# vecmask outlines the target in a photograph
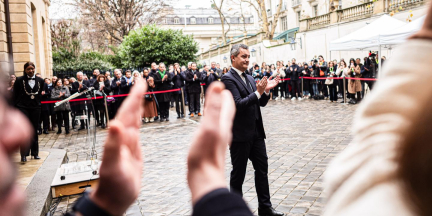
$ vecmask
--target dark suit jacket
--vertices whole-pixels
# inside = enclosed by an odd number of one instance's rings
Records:
[[[79,89],[79,82],[77,81],[73,83],[72,82],[72,86],[71,95],[75,94],[77,92],[81,92],[88,89],[90,87],[92,87],[89,81],[87,80],[83,80],[83,84],[81,89]],[[79,96],[81,97],[77,97],[80,98],[86,98],[86,96],[84,95]]]
[[[28,83],[28,79],[27,75],[23,75],[25,76],[18,77],[14,85],[13,96],[14,105],[17,107],[24,108],[41,109],[41,104],[42,94],[41,96],[42,91],[46,90],[46,87],[43,79],[36,76],[35,77],[35,85],[33,89],[32,90]],[[24,89],[25,88],[29,94],[31,92],[33,93],[38,92],[38,94],[34,95],[34,99],[29,98],[32,96],[27,95]]]
[[[241,78],[234,69],[232,69],[223,76],[221,81],[225,84],[226,89],[227,89],[232,93],[236,107],[236,112],[233,124],[233,142],[242,142],[249,141],[253,140],[256,134],[257,130],[261,137],[259,138],[266,138],[261,115],[260,106],[264,107],[268,102],[270,97],[263,93],[259,100],[257,96],[254,92],[257,90],[253,77],[249,75],[246,75],[253,89],[253,92]],[[258,120],[255,117],[255,113],[257,109],[259,116]]]
[[[187,85],[189,93],[199,93],[201,92],[201,88],[200,83],[202,80],[202,75],[197,69],[195,73],[194,72],[193,74],[192,70],[187,70],[186,72],[186,76],[185,78]],[[195,81],[193,80],[194,76],[194,74],[196,74],[197,75],[197,79]]]
[[[162,78],[159,72],[157,72],[154,76],[154,80],[156,91],[163,91],[172,89],[171,83],[172,81],[172,74],[170,74],[167,70],[165,74],[165,75],[169,75],[168,76],[167,80],[163,81],[162,82],[163,76]],[[171,94],[169,91],[168,93],[156,94],[156,99],[157,97],[158,102],[169,102],[171,98]]]
[[[120,90],[120,94],[129,94],[130,90],[132,86],[132,76],[131,78],[131,82],[129,83],[127,82],[125,77],[122,77],[121,79]]]
[[[111,82],[111,90],[113,93],[113,95],[119,95],[120,93],[120,84],[118,87],[117,82],[118,81],[120,80],[120,83],[123,78],[122,76],[120,79],[117,79],[117,77],[114,77],[114,78]]]

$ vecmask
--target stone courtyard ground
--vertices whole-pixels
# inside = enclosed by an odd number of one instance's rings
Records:
[[[266,142],[269,161],[269,179],[272,203],[275,208],[289,215],[320,215],[326,202],[323,185],[323,174],[329,162],[347,146],[351,140],[350,129],[356,106],[345,105],[338,103],[331,103],[327,100],[323,101],[304,100],[302,101],[280,100],[271,102],[262,110],[267,138]],[[191,140],[196,131],[199,124],[199,117],[188,118],[179,120],[176,119],[175,109],[171,109],[169,122],[145,124],[140,128],[142,152],[144,160],[144,175],[142,179],[142,187],[138,198],[125,215],[192,215],[190,195],[186,179],[186,159]],[[80,161],[90,159],[90,144],[85,143],[89,140],[85,131],[73,131],[70,135],[50,133],[39,137],[41,149],[57,148],[66,150],[70,161]],[[258,206],[254,183],[254,177],[252,165],[249,161],[247,175],[243,187],[244,197],[252,210],[256,215]],[[62,197],[54,215],[62,215],[79,196]],[[101,159],[103,143],[107,135],[107,131],[98,128],[96,146],[97,157]],[[228,185],[231,167],[229,154],[227,150],[226,165],[226,177]]]

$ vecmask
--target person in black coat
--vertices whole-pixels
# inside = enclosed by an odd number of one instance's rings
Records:
[[[167,73],[166,67],[164,63],[160,63],[159,65],[159,69],[155,75],[154,76],[154,80],[156,91],[164,91],[172,89],[171,82],[172,84],[172,78],[168,71]],[[160,120],[161,122],[166,121],[164,120],[169,121],[169,108],[170,108],[169,104],[171,97],[171,93],[169,92],[167,93],[156,94],[156,96],[159,106]]]
[[[201,87],[200,83],[202,79],[202,74],[197,70],[197,66],[195,62],[191,64],[191,69],[186,72],[186,77],[185,77],[187,85],[188,85],[189,97],[189,108],[190,114],[189,114],[192,118],[194,115],[194,113],[201,117],[200,108],[200,99]]]
[[[122,77],[122,73],[120,69],[115,69],[114,72],[114,77],[112,81],[111,82],[111,91],[112,91],[114,96],[116,95],[120,95],[120,86],[124,78]],[[115,117],[116,113],[122,102],[122,97],[115,97],[115,101],[113,105],[114,106],[111,106],[112,111],[111,109],[112,116],[110,116],[110,119],[112,119]]]
[[[27,62],[24,66],[24,75],[17,78],[14,84],[13,98],[14,106],[24,114],[30,122],[32,126],[33,136],[30,142],[30,146],[22,147],[20,151],[21,157],[21,162],[25,162],[27,161],[26,157],[30,155],[30,150],[32,155],[36,159],[41,159],[38,155],[39,151],[38,137],[38,133],[36,131],[38,127],[41,110],[41,104],[42,96],[45,95],[44,86],[45,84],[42,78],[35,76],[35,70],[36,68],[33,62]]]
[[[180,64],[176,63],[174,65],[174,70],[171,74],[173,85],[174,83],[173,89],[179,89],[183,88],[184,84],[184,78],[181,74]],[[182,91],[180,90],[181,91],[172,92],[172,95],[174,99],[176,105],[177,118],[184,118],[184,111],[182,95]]]
[[[301,71],[301,75],[303,78],[303,88],[304,94],[303,94],[305,98],[309,96],[310,96],[310,79],[306,79],[304,78],[312,76],[309,74],[311,73],[309,67],[307,63],[304,63],[303,66],[300,71]]]
[[[296,60],[297,59],[293,58],[290,66],[287,68],[286,69],[288,75],[291,80],[292,91],[291,93],[292,99],[297,98],[298,98],[300,101],[302,97],[301,86],[301,79],[299,78],[301,74],[301,68],[296,64]],[[297,92],[297,96],[296,94]]]
[[[96,97],[107,95],[109,94],[111,90],[111,86],[109,80],[108,81],[104,75],[99,75],[96,79],[96,80],[93,86],[96,91]],[[100,118],[101,128],[105,129],[106,127],[106,111],[105,102],[103,98],[102,99],[98,99],[94,100],[95,112],[100,114]]]
[[[42,103],[41,106],[41,114],[39,124],[38,126],[39,128],[38,134],[42,134],[42,129],[43,127],[43,133],[45,134],[49,134],[50,124],[50,116],[53,111],[53,104],[49,103]],[[44,81],[44,85],[43,90],[46,93],[40,97],[43,102],[47,102],[51,101],[51,91],[53,88],[53,86],[50,79],[45,77]],[[55,126],[51,124],[53,128]],[[42,127],[41,126],[42,123]]]
[[[83,73],[78,71],[77,76],[77,81],[73,83],[72,84],[71,94],[80,93],[86,90],[91,87],[90,83],[88,80],[84,80]],[[71,102],[71,104],[75,104],[76,112],[77,115],[83,115],[86,108],[87,101],[78,101],[76,102]],[[80,120],[81,124],[79,130],[81,130],[85,129],[85,126],[89,126],[84,123],[84,120]],[[86,113],[87,114],[88,122],[90,122],[90,114],[88,109]],[[81,98],[87,98],[85,93],[76,98],[78,99]]]
[[[337,95],[337,80],[332,79],[334,80],[330,81],[333,83],[328,85],[327,85],[329,89],[329,94],[331,103],[332,102],[336,102],[338,98]],[[328,65],[328,67],[326,73],[326,77],[333,78],[333,77],[337,77],[336,74],[335,66],[333,61],[330,61]],[[331,80],[330,78],[329,80]]]
[[[223,76],[221,81],[225,84],[226,89],[230,91],[233,97],[235,103],[236,109],[232,130],[233,134],[230,149],[231,160],[233,167],[230,178],[230,187],[232,192],[242,195],[242,186],[245,178],[248,159],[250,159],[255,170],[255,185],[258,197],[259,206],[258,215],[283,215],[283,213],[275,211],[271,205],[268,178],[268,160],[264,138],[266,139],[260,107],[265,107],[270,98],[269,94],[271,89],[278,85],[281,77],[277,77],[273,80],[269,81],[265,77],[256,85],[252,76],[246,74],[245,72],[249,63],[250,54],[247,46],[243,44],[237,44],[232,47],[230,56],[233,68],[227,74]]]
[[[219,81],[219,80],[221,76],[221,71],[218,70],[220,69],[215,68],[213,69],[208,66],[204,66],[202,74],[202,79],[205,85],[203,86],[204,92],[205,95],[207,89],[210,85],[211,83],[215,81]],[[213,63],[211,64],[216,64],[214,63]]]

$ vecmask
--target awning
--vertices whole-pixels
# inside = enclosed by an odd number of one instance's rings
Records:
[[[285,42],[290,42],[294,40],[295,38],[295,34],[298,32],[299,28],[300,27],[295,27],[297,28],[293,28],[285,31],[281,33],[272,39],[275,40],[279,40],[284,39]]]

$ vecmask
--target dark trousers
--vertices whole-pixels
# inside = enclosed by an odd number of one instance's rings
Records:
[[[159,102],[160,112],[160,118],[163,119],[167,119],[169,118],[169,114],[170,102],[168,101],[166,102]]]
[[[69,111],[56,111],[55,114],[56,114],[57,124],[59,131],[61,128],[63,123],[64,123],[65,129],[69,129]]]
[[[290,93],[290,89],[292,89],[291,81],[290,80],[286,80],[285,83],[285,96],[286,98],[289,97]]]
[[[189,95],[186,87],[183,87],[184,98],[185,104],[186,105],[188,105],[188,99]]]
[[[233,168],[231,172],[230,181],[230,190],[235,193],[242,195],[242,185],[245,178],[248,159],[251,160],[253,166],[255,171],[255,185],[258,198],[259,206],[261,208],[266,208],[272,206],[270,199],[269,185],[268,180],[268,158],[266,152],[266,147],[265,142],[263,138],[254,138],[254,140],[247,142],[233,142],[230,149],[231,161]]]
[[[39,123],[39,127],[40,129],[40,124],[42,124],[43,129],[49,130],[50,126],[49,110],[42,110],[40,113]]]
[[[283,83],[279,83],[274,89],[274,96],[277,97],[279,96],[279,90],[280,92],[280,96],[283,97],[284,97],[285,93],[285,83],[281,82]]]
[[[105,107],[101,107],[96,110],[95,111],[95,112],[100,114],[99,121],[101,124],[105,124],[106,126],[106,112]]]
[[[190,113],[196,113],[196,114],[200,112],[200,93],[190,93],[189,96],[189,109]]]
[[[337,84],[333,83],[335,84],[328,85],[329,91],[330,100],[333,101],[337,101],[338,97],[337,98],[337,93],[336,88]]]
[[[38,156],[39,149],[38,138],[38,134],[36,131],[38,127],[39,124],[40,126],[39,118],[40,120],[41,109],[37,109],[31,108],[30,109],[26,108],[18,108],[27,118],[30,122],[32,126],[33,136],[30,141],[30,145],[25,144],[25,146],[21,146],[20,151],[21,156],[29,156],[31,150],[31,155],[34,156]]]
[[[292,93],[291,96],[293,97],[300,97],[302,96],[301,87],[301,81],[299,80],[291,80],[292,89]],[[296,91],[298,95],[299,96],[296,96]]]
[[[326,97],[328,97],[328,94],[327,85],[325,85],[325,80],[318,80],[319,82],[319,86],[318,84],[319,90],[320,91],[322,91],[322,94]]]
[[[174,98],[176,109],[177,114],[180,116],[180,114],[184,114],[183,101],[181,95],[182,94],[177,94],[175,93],[171,95],[174,97]]]

